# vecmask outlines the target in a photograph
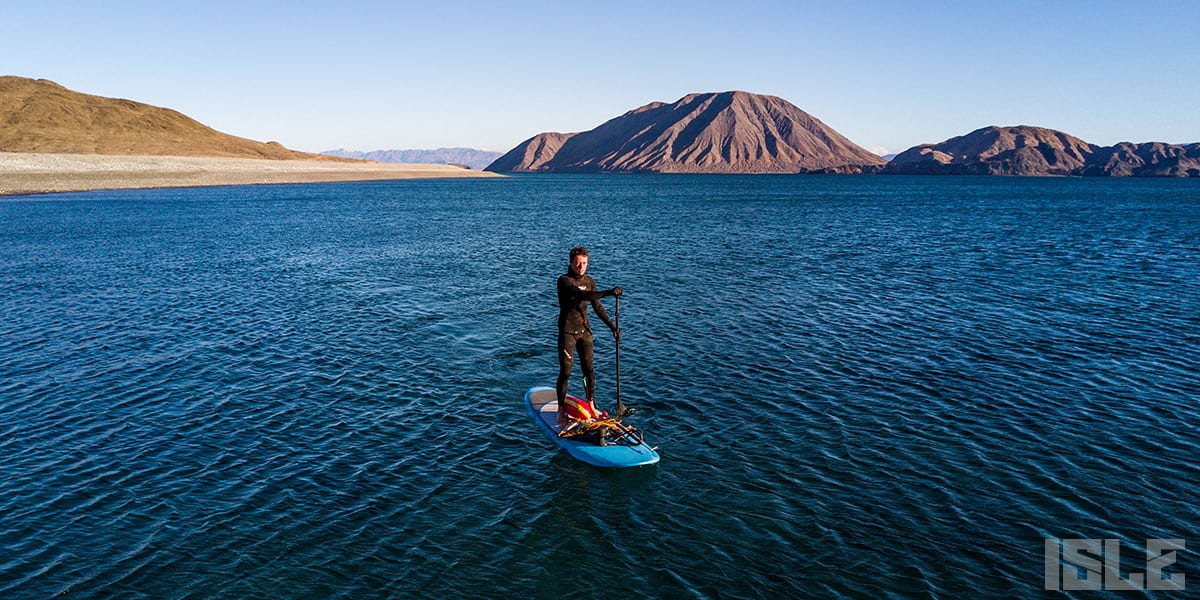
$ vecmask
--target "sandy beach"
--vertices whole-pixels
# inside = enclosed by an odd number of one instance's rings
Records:
[[[143,188],[381,180],[422,178],[501,177],[497,174],[447,165],[352,162],[317,160],[270,160],[231,158],[14,153],[0,152],[0,195],[11,195],[91,190]]]

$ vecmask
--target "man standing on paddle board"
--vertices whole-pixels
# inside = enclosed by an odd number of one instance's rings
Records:
[[[566,427],[568,419],[564,409],[569,379],[576,353],[579,359],[584,382],[586,399],[592,411],[596,413],[594,402],[595,387],[593,361],[594,348],[592,332],[587,315],[587,304],[591,304],[596,313],[612,332],[615,339],[619,341],[620,333],[599,301],[604,296],[618,296],[623,292],[619,286],[609,290],[597,291],[594,279],[586,274],[588,263],[588,250],[581,246],[570,249],[568,272],[557,279],[557,292],[560,311],[558,318],[558,359],[560,368],[556,387],[558,406],[558,424]]]

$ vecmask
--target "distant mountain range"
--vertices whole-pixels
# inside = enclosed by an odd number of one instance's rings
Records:
[[[987,127],[934,144],[922,144],[886,160],[860,147],[814,117],[781,98],[738,91],[688,95],[673,103],[654,102],[630,111],[583,133],[540,133],[504,154],[465,148],[360,152],[336,150],[314,155],[291,150],[275,142],[259,142],[222,133],[176,111],[129,100],[82,94],[45,80],[0,75],[0,152],[238,157],[277,159],[369,160],[387,162],[452,164],[500,172],[821,173],[1200,177],[1200,143],[1181,145],[1151,142],[1098,146],[1056,130],[1029,126]]]
[[[303,159],[326,158],[288,149],[276,142],[260,142],[221,133],[173,110],[124,99],[108,98],[75,92],[51,81],[0,75],[0,151],[9,152],[126,155],[208,156],[277,159]]]
[[[1126,142],[1107,147],[1091,144],[1073,136],[1054,130],[1029,126],[999,127],[991,126],[940,143],[917,146],[899,154],[882,169],[882,173],[913,174],[988,175],[1045,176],[1049,175],[1088,176],[1200,177],[1200,144],[1174,145],[1157,142],[1135,144]]]
[[[946,174],[957,175],[1200,177],[1200,144],[1175,145],[1158,142],[1122,143],[1105,148],[1055,130],[1028,126],[988,127],[936,144],[924,144],[886,158],[874,155],[781,98],[738,92],[690,94],[673,104],[651,103],[582,133],[543,133],[530,138],[489,165],[486,170],[505,172],[822,173]]]
[[[809,114],[778,97],[733,91],[720,93],[691,94],[671,104],[656,102],[632,110],[583,133],[543,133],[530,138],[492,163],[486,170],[502,172],[626,172],[693,173],[858,173],[879,169],[886,161],[854,143]]]
[[[353,151],[342,149],[331,150],[320,152],[325,155],[389,163],[449,164],[464,166],[478,170],[482,169],[501,156],[500,152],[489,151],[470,148],[453,147],[451,148],[400,150]]]

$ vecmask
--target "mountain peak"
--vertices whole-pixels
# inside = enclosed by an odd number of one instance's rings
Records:
[[[782,98],[736,91],[689,94],[673,103],[653,102],[616,117],[587,132],[569,134],[543,133],[526,141],[487,167],[492,171],[720,173],[860,172],[881,167],[885,162]]]
[[[903,174],[1003,175],[1030,176],[1063,175],[1089,176],[1164,176],[1183,177],[1200,175],[1200,144],[1180,146],[1152,142],[1141,144],[1123,143],[1113,147],[1100,147],[1060,131],[1039,127],[1021,125],[1008,127],[990,126],[935,144],[920,145],[898,154],[881,172]]]

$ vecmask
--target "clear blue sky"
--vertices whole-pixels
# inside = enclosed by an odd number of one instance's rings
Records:
[[[1200,1],[1019,0],[995,1],[640,1],[360,2],[149,1],[27,2],[0,0],[0,74],[49,79],[80,92],[130,99],[175,109],[221,131],[306,151],[400,149],[463,146],[504,151],[537,133],[582,131],[651,101],[674,101],[689,93],[740,90],[783,97],[868,149],[883,153],[943,140],[988,125],[1032,125],[1054,128],[1100,145],[1126,141],[1200,142],[1200,70],[1195,59],[1200,38]]]

